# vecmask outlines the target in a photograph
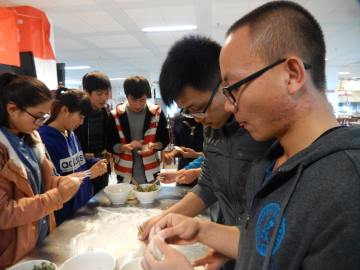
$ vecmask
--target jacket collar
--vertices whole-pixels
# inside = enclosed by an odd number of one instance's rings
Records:
[[[150,111],[153,115],[159,110],[160,106],[158,104],[154,104],[149,102],[146,103],[146,107],[145,109]],[[121,114],[125,113],[128,102],[124,102],[126,103],[120,104],[116,107],[117,114],[121,115]]]
[[[12,159],[17,167],[21,168],[24,174],[26,175],[26,172],[24,167],[21,161],[7,138],[0,129],[0,141],[6,148],[9,155],[9,159]],[[40,137],[37,131],[35,131],[31,134],[35,141],[37,142],[33,148],[32,149],[39,163],[40,164],[41,164],[44,158],[45,150]]]

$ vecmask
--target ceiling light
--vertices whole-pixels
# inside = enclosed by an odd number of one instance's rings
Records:
[[[197,26],[193,25],[184,25],[180,26],[171,26],[161,27],[143,28],[142,31],[145,32],[158,32],[175,31],[193,30],[197,29]]]
[[[92,67],[89,66],[74,66],[70,67],[65,67],[65,69],[87,69]]]
[[[350,72],[338,72],[338,74],[350,74]]]
[[[109,80],[125,80],[127,78],[109,78]]]
[[[328,58],[326,58],[325,61],[328,61]]]

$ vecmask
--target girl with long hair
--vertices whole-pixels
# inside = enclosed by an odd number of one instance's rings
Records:
[[[41,126],[48,117],[51,101],[51,92],[43,83],[35,78],[26,76],[20,76],[7,72],[0,75],[0,218],[0,269],[4,269],[15,263],[56,228],[54,211],[62,208],[64,202],[70,200],[79,188],[80,182],[78,177],[64,177],[52,176],[52,164],[45,156],[44,147],[40,137],[36,130]]]

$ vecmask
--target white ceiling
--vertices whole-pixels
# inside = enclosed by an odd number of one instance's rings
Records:
[[[102,70],[111,78],[127,77],[134,75],[143,75],[151,81],[157,81],[161,66],[171,45],[185,34],[194,33],[210,36],[222,45],[225,33],[229,26],[243,15],[267,1],[245,0],[0,0],[0,6],[7,7],[23,5],[28,5],[43,11],[53,20],[53,24],[57,62],[64,63],[68,66],[88,65],[92,69],[84,70],[66,70],[67,85],[80,85],[82,76],[90,70]],[[319,21],[324,31],[327,47],[327,66],[339,66],[339,71],[348,71],[349,75],[338,75],[343,78],[360,78],[360,4],[355,0],[295,0],[309,10]],[[178,25],[181,24],[197,24],[198,30],[161,33],[143,33],[140,28],[159,26]],[[115,84],[120,84],[120,81],[111,81]]]

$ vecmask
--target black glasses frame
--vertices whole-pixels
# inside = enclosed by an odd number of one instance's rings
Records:
[[[26,109],[21,108],[21,110],[25,112],[31,116],[35,119],[34,124],[38,125],[44,123],[50,116],[49,114],[45,114],[45,115],[41,117],[37,117],[25,110]]]
[[[192,113],[188,110],[181,109],[180,114],[188,118],[192,118],[196,117],[199,118],[203,118],[207,117],[206,111],[209,107],[211,104],[214,97],[218,90],[219,84],[220,86],[221,80],[216,86],[213,91],[211,96],[208,102],[203,111],[203,112],[196,113]]]
[[[258,77],[268,70],[277,65],[286,61],[288,59],[281,59],[277,61],[264,68],[233,84],[229,86],[225,87],[221,90],[222,92],[232,104],[235,104],[236,100],[233,94],[232,95],[232,91],[238,88],[244,84]],[[303,62],[304,68],[309,70],[312,66],[309,64]]]

